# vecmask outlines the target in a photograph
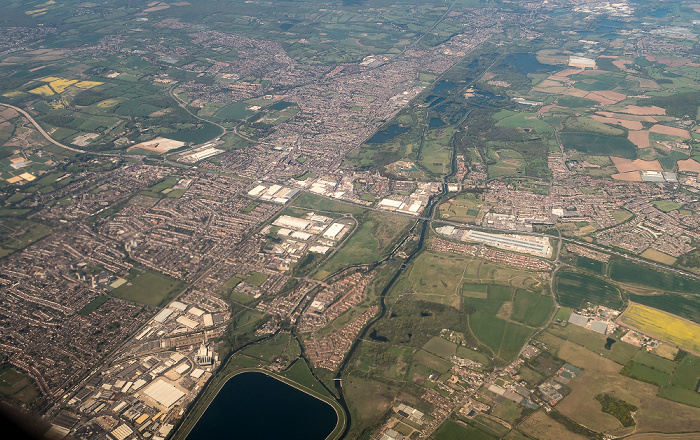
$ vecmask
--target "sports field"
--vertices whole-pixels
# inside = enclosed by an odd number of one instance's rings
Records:
[[[642,332],[677,345],[682,348],[696,353],[700,353],[700,326],[691,322],[682,319],[668,313],[639,304],[632,303],[620,318],[622,322],[635,328]]]
[[[140,275],[114,290],[112,295],[126,300],[152,306],[162,305],[176,295],[182,290],[183,286],[182,282],[167,276],[154,272],[147,272]]]

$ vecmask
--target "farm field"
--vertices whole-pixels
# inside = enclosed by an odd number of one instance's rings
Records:
[[[619,319],[624,323],[637,329],[642,332],[665,341],[671,342],[679,347],[696,353],[700,353],[700,326],[665,312],[647,306],[632,303]]]
[[[534,327],[538,327],[542,326],[550,315],[554,307],[553,301],[551,297],[539,294],[519,288],[516,292],[513,303],[513,310],[510,316],[512,320]]]
[[[568,323],[565,327],[556,325],[552,325],[537,338],[553,347],[558,347],[562,345],[564,341],[569,341],[585,348],[603,357],[611,360],[619,364],[621,369],[640,349],[633,345],[618,340],[612,345],[610,350],[604,349],[607,336]]]
[[[541,411],[537,411],[520,425],[519,424],[518,429],[532,438],[536,438],[542,440],[559,440],[563,439],[572,440],[584,440],[586,437],[573,433]]]
[[[565,342],[554,349],[556,355],[567,362],[582,368],[582,373],[567,385],[573,390],[556,408],[571,419],[592,429],[601,431],[619,429],[621,426],[619,421],[609,414],[602,413],[600,404],[594,397],[599,394],[608,393],[640,408],[634,416],[637,423],[637,432],[660,432],[695,431],[700,429],[700,409],[672,402],[657,396],[658,386],[645,383],[620,375],[620,365],[602,357],[585,348],[570,342]]]
[[[700,380],[700,357],[691,355],[687,355],[681,362],[677,369],[674,372],[670,383],[674,386],[687,389],[692,391],[697,390],[698,384]]]
[[[465,439],[476,440],[491,440],[496,438],[477,429],[451,420],[447,420],[438,429],[434,435],[433,440],[461,440]]]
[[[609,276],[613,281],[617,281],[623,283],[637,284],[656,289],[661,289],[671,291],[694,293],[700,291],[700,281],[690,279],[668,272],[662,272],[652,268],[629,261],[621,259],[611,259]]]
[[[637,159],[636,147],[627,138],[579,132],[565,132],[560,135],[565,147],[577,150],[590,155],[617,156],[627,159]]]
[[[149,271],[139,275],[125,284],[112,291],[111,295],[128,301],[132,301],[151,306],[156,306],[163,305],[176,295],[181,292],[184,286],[182,282],[158,273]]]
[[[575,263],[576,267],[589,270],[596,273],[600,275],[604,275],[606,270],[606,263],[596,260],[581,256],[575,256]]]
[[[428,352],[436,355],[442,358],[449,360],[451,356],[455,354],[457,350],[457,344],[446,340],[440,337],[434,337],[426,343],[422,348],[424,350]]]
[[[587,302],[597,305],[602,305],[616,309],[621,309],[623,305],[620,291],[615,287],[603,279],[581,273],[563,270],[557,274],[555,282],[555,290],[559,299],[560,304],[567,307],[580,308]]]
[[[649,306],[656,309],[661,310],[691,321],[695,322],[696,324],[700,323],[700,298],[678,294],[668,294],[640,295],[629,293],[629,301]]]
[[[527,272],[499,267],[480,260],[453,254],[427,251],[420,254],[399,279],[392,291],[402,295],[409,294],[419,300],[465,311],[469,321],[465,336],[472,334],[481,344],[486,352],[503,359],[510,359],[517,353],[534,329],[543,324],[554,308],[551,298],[523,288],[537,286],[542,289],[541,285],[534,284],[534,278]],[[482,279],[504,284],[482,284],[478,282]],[[445,325],[440,328],[448,328],[454,331],[464,331],[457,328]],[[431,351],[426,345],[424,349]]]

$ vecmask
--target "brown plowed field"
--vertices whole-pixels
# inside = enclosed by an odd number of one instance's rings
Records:
[[[633,143],[639,148],[647,148],[650,146],[649,135],[649,130],[642,130],[640,131],[629,131],[628,135],[628,139]]]
[[[640,171],[644,170],[651,171],[663,171],[663,169],[658,161],[658,160],[649,161],[641,160],[642,159],[631,160],[618,157],[611,156],[610,158],[620,173],[624,173],[632,171]]]
[[[650,128],[650,132],[658,133],[662,134],[686,138],[691,138],[690,134],[687,130],[673,127],[669,127],[664,125],[656,124]]]
[[[621,112],[637,115],[665,115],[666,111],[665,109],[660,107],[654,106],[648,106],[646,107],[633,105],[629,105]]]
[[[689,159],[677,161],[679,171],[684,172],[691,172],[700,173],[700,162],[698,162],[693,159],[689,158]]]

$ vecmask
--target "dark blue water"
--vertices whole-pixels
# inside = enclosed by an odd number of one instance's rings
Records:
[[[436,128],[441,127],[447,125],[439,118],[431,118],[429,122],[429,128]]]
[[[408,127],[403,127],[399,125],[392,125],[387,128],[383,130],[379,131],[366,142],[369,143],[384,143],[410,130]]]
[[[537,60],[536,55],[532,53],[516,53],[506,56],[502,64],[511,65],[519,72],[524,75],[541,71],[551,72],[560,69],[560,67],[541,63]]]
[[[335,410],[328,404],[263,373],[247,372],[236,375],[227,381],[187,437],[187,440],[249,440],[272,439],[299,440],[325,440],[337,425],[337,416]]]
[[[428,103],[429,107],[433,107],[445,101],[445,97],[439,97],[435,95],[431,95],[426,98],[426,103]]]

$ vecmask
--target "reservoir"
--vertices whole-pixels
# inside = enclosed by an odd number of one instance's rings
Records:
[[[276,438],[288,440],[325,440],[335,427],[338,420],[335,410],[328,404],[275,378],[259,372],[246,372],[234,376],[226,382],[187,437],[187,440],[235,439],[240,440],[272,439]]]
[[[408,127],[404,127],[396,124],[390,126],[383,130],[379,131],[366,141],[368,143],[373,143],[378,144],[387,142],[404,133],[411,129]]]

